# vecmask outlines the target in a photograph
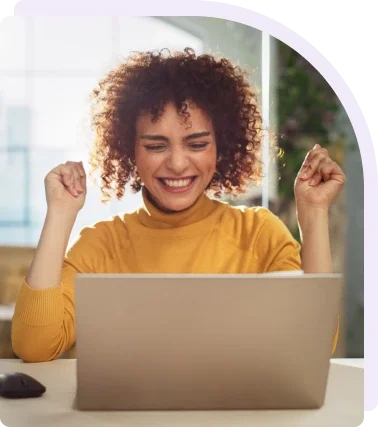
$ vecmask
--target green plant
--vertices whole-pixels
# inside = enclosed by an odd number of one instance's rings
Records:
[[[338,149],[344,144],[345,137],[341,130],[335,125],[338,113],[342,107],[337,96],[322,75],[300,54],[284,43],[277,40],[278,48],[278,83],[277,87],[278,107],[278,130],[277,141],[281,154],[278,158],[279,188],[279,213],[288,209],[288,206],[294,201],[293,184],[307,152],[317,143],[328,148],[332,145],[333,153],[341,162],[343,150]],[[297,237],[298,230],[292,230]]]

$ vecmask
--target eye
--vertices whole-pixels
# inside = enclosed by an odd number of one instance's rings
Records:
[[[206,142],[204,143],[192,143],[188,146],[191,146],[189,147],[195,150],[201,150],[206,148],[206,147],[210,144]]]
[[[161,144],[154,144],[150,145],[146,145],[143,147],[149,151],[161,151],[165,149],[165,145]]]

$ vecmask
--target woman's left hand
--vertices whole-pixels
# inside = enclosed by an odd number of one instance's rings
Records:
[[[340,166],[330,158],[327,150],[316,143],[314,148],[308,153],[295,181],[294,189],[297,207],[306,208],[321,208],[327,211],[331,204],[342,190],[345,184],[346,178]]]

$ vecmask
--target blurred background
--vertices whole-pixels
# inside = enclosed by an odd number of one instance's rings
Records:
[[[256,29],[227,20],[197,17],[55,17],[39,18],[9,17],[0,24],[0,182],[1,187],[0,210],[0,358],[14,358],[10,341],[10,323],[16,298],[37,244],[46,212],[44,177],[53,167],[68,160],[83,161],[86,168],[92,140],[89,124],[89,95],[101,77],[132,51],[168,48],[176,51],[190,46],[198,53],[223,54],[249,71],[251,83],[257,90],[265,124],[276,133],[280,155],[271,147],[268,137],[264,142],[265,176],[261,186],[253,186],[239,199],[227,201],[237,204],[266,206],[280,216],[298,240],[293,189],[294,180],[306,153],[317,143],[327,147],[331,155],[344,168],[347,178],[346,190],[332,207],[330,214],[330,230],[335,271],[345,273],[344,296],[340,316],[340,340],[335,357],[363,357],[363,175],[360,153],[352,126],[340,101],[322,76],[298,53],[283,43]],[[129,193],[120,201],[115,200],[106,205],[101,203],[99,187],[89,185],[86,205],[79,215],[71,236],[71,243],[82,227],[124,211],[134,210],[141,203],[141,196]]]

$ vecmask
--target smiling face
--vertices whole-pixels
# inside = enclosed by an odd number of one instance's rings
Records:
[[[216,146],[214,130],[210,119],[201,109],[189,105],[187,111],[191,115],[187,123],[178,114],[173,104],[168,104],[159,120],[154,123],[150,115],[139,116],[136,125],[135,156],[138,173],[143,183],[149,192],[152,199],[158,207],[166,211],[179,211],[189,208],[205,190],[212,179],[216,168]]]

